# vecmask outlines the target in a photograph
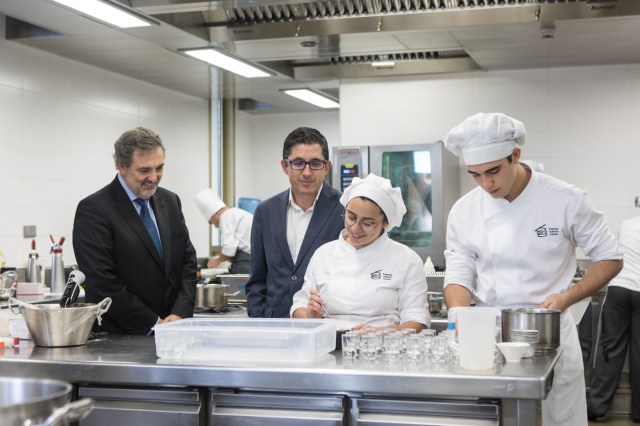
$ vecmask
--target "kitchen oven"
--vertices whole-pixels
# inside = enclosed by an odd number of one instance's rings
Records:
[[[401,188],[402,194],[407,210],[401,226],[394,228],[389,234],[391,238],[412,248],[425,260],[430,256],[437,270],[444,270],[445,265],[444,254],[447,217],[450,209],[459,196],[459,160],[446,150],[442,142],[404,145],[364,146],[334,148],[332,162],[332,185],[342,191],[349,185],[354,177],[364,177],[371,173],[390,179],[393,186]]]

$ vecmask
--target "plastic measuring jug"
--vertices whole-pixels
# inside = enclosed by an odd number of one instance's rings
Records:
[[[489,307],[472,307],[470,308],[459,308],[457,311],[457,326],[458,338],[459,360],[460,366],[466,369],[479,370],[492,369],[494,362],[494,357],[496,338],[496,322],[500,312],[498,309]]]

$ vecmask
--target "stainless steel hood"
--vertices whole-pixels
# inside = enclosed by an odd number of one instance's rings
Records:
[[[74,36],[73,22],[87,19],[43,0],[0,0],[0,12],[24,22],[62,34],[45,36],[24,30],[13,40],[202,97],[209,96],[206,67],[179,53],[184,48],[213,46],[225,49],[244,59],[273,70],[274,78],[256,80],[234,78],[235,84],[227,88],[224,96],[245,99],[244,105],[262,105],[256,112],[301,110],[298,102],[287,100],[279,91],[284,88],[307,87],[336,93],[341,78],[383,78],[391,76],[435,74],[477,70],[495,70],[544,67],[640,63],[640,0],[320,0],[316,1],[276,0],[199,1],[195,0],[116,0],[162,23],[151,31],[137,30],[116,30],[92,21],[95,31],[101,34],[101,45],[115,47],[101,55],[88,43],[80,43]],[[125,40],[157,50],[152,59],[169,71],[159,77],[139,66],[126,66],[127,55],[119,54],[118,49],[127,44]],[[173,62],[183,64],[183,72],[193,72],[192,77],[178,73]]]

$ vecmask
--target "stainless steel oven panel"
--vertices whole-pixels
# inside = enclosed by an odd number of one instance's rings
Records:
[[[211,393],[208,400],[209,404],[209,425],[222,426],[345,426],[345,397],[332,395],[275,394],[252,392],[232,393]]]
[[[352,398],[350,412],[350,425],[357,426],[399,426],[403,425],[422,426],[463,425],[495,426],[499,425],[499,404],[494,401],[487,402],[475,401],[441,400],[418,400],[396,399],[366,398]]]

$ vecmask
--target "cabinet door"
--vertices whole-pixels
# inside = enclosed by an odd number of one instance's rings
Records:
[[[209,398],[209,418],[208,425],[214,426],[345,426],[345,397],[332,395],[279,394],[275,393],[243,392],[236,393],[226,392],[213,392]]]
[[[499,426],[499,407],[496,402],[437,400],[418,400],[371,398],[354,398],[350,400],[351,405],[350,414],[350,426],[401,426],[405,425],[420,426],[468,425],[483,426]]]
[[[195,390],[181,390],[113,388],[93,387],[79,387],[79,397],[94,399],[95,408],[87,417],[80,422],[80,426],[122,426],[126,425],[147,426],[195,426],[205,423],[202,408],[202,399],[199,392]]]

